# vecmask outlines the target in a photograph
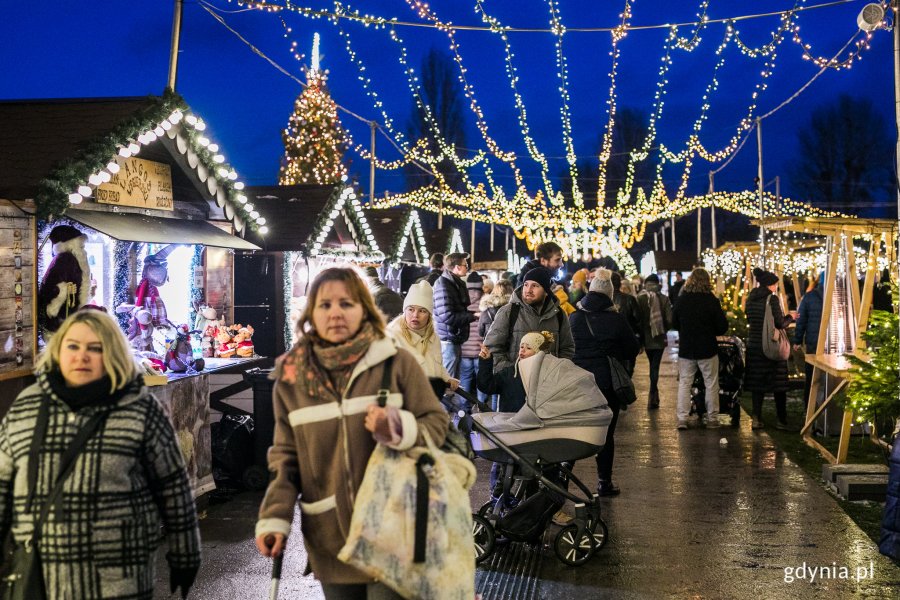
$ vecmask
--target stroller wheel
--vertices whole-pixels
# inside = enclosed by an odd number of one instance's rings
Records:
[[[604,547],[608,540],[608,527],[602,519],[598,519],[593,529],[594,548],[594,552],[598,551]]]
[[[474,513],[472,531],[475,550],[475,556],[476,564],[481,562],[490,556],[494,549],[495,543],[495,533],[490,523],[483,517]]]
[[[580,566],[587,562],[595,550],[594,539],[590,531],[586,529],[582,530],[580,538],[576,541],[576,536],[579,527],[575,524],[570,524],[561,529],[557,535],[554,542],[554,550],[559,560],[568,565],[573,566]]]
[[[492,511],[497,500],[492,499],[482,504],[479,508],[475,514],[479,516],[483,517],[487,515]]]

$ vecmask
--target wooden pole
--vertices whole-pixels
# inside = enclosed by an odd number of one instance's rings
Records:
[[[867,266],[862,295],[861,304],[858,315],[856,349],[863,349],[866,345],[861,335],[867,330],[867,324],[872,302],[872,294],[877,266],[877,256],[880,243],[878,239],[873,239],[870,248],[867,261]]]
[[[370,170],[369,193],[369,201],[370,205],[374,202],[375,194],[375,162],[376,140],[376,125],[375,121],[371,121],[370,124]]]
[[[169,67],[167,87],[170,91],[175,91],[177,75],[178,57],[183,9],[183,0],[175,0],[171,41]]]

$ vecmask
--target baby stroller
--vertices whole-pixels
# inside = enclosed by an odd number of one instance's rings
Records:
[[[476,456],[503,465],[503,491],[499,497],[488,502],[473,516],[473,532],[477,563],[485,560],[493,552],[498,536],[514,541],[539,543],[555,515],[568,498],[575,503],[575,518],[557,533],[553,545],[555,554],[565,564],[576,566],[586,563],[608,540],[608,529],[601,517],[599,498],[572,473],[570,466],[574,461],[594,456],[603,448],[612,414],[590,374],[580,369],[571,369],[571,362],[544,356],[544,368],[568,369],[567,383],[556,389],[534,382],[536,393],[530,396],[525,406],[516,413],[485,412],[472,415],[468,422],[471,443]],[[464,391],[462,396],[474,406],[480,403]],[[572,494],[567,488],[569,480],[575,484],[577,492]]]
[[[732,426],[737,426],[740,418],[740,408],[739,397],[742,391],[745,361],[745,348],[744,343],[738,336],[717,336],[719,364],[718,372],[719,378],[719,405],[721,414],[729,414]],[[691,405],[690,414],[696,414],[701,417],[706,413],[705,386],[702,375],[698,370],[695,374],[691,389]]]

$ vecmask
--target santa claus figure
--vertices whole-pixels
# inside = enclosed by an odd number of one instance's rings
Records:
[[[49,236],[54,256],[40,283],[37,300],[39,322],[46,333],[55,332],[68,315],[88,303],[91,290],[91,278],[85,246],[86,236],[78,229],[69,225],[60,225],[53,228]]]
[[[145,309],[150,312],[152,323],[156,328],[167,323],[167,314],[165,305],[159,294],[158,287],[162,285],[168,280],[167,257],[177,246],[173,244],[166,246],[155,254],[147,256],[144,260],[142,277],[135,292],[135,306]]]

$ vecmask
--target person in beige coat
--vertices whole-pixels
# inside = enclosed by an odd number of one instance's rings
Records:
[[[405,349],[413,355],[429,379],[439,379],[447,383],[452,392],[458,387],[459,380],[451,377],[444,365],[442,359],[440,340],[435,332],[432,315],[433,309],[433,287],[425,280],[412,284],[404,300],[403,312],[388,324],[387,332],[395,341],[399,347]]]
[[[449,417],[439,403],[416,359],[385,335],[385,325],[365,284],[353,269],[333,268],[322,271],[311,284],[308,303],[298,322],[299,342],[276,363],[273,397],[275,420],[274,440],[267,459],[272,478],[260,508],[256,531],[256,544],[263,557],[278,556],[284,551],[299,495],[303,538],[309,557],[307,572],[312,572],[322,584],[326,599],[378,599],[398,598],[396,594],[358,570],[338,560],[336,556],[345,543],[355,501],[370,455],[379,442],[398,451],[425,444],[422,432],[426,431],[436,444],[444,443]],[[388,406],[380,408],[375,400],[386,368],[390,369]]]

